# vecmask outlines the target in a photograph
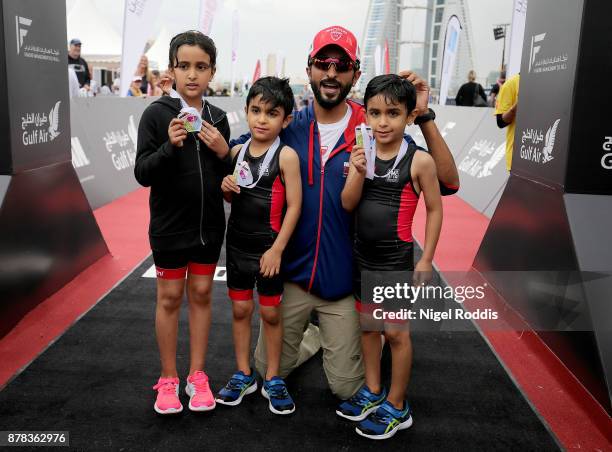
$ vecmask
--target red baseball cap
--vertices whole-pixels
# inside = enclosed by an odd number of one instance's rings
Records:
[[[360,51],[359,46],[355,37],[350,31],[340,26],[331,26],[320,31],[316,34],[313,40],[309,54],[309,57],[313,57],[324,47],[330,45],[335,45],[344,50],[352,61],[360,61]]]

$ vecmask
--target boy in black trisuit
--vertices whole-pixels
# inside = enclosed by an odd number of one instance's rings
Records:
[[[257,384],[249,363],[250,347],[251,319],[254,308],[253,299],[253,287],[257,284],[261,317],[266,343],[268,365],[261,392],[269,401],[269,409],[276,414],[290,414],[296,409],[283,379],[278,377],[283,333],[280,312],[283,281],[280,272],[282,254],[293,232],[301,211],[302,192],[299,160],[295,151],[280,141],[279,134],[291,121],[294,104],[294,98],[288,80],[265,76],[255,82],[248,93],[246,111],[251,137],[246,143],[234,147],[231,152],[235,172],[223,180],[222,189],[227,201],[232,204],[227,233],[227,281],[233,312],[233,330],[237,371],[216,397],[218,403],[232,406],[240,404],[244,395],[256,392]]]
[[[432,273],[432,262],[442,223],[442,207],[440,191],[433,157],[404,134],[405,127],[413,122],[417,114],[415,88],[410,82],[396,75],[384,75],[372,78],[366,89],[364,99],[367,121],[373,132],[375,155],[374,173],[372,178],[366,178],[367,163],[364,148],[356,145],[352,152],[349,173],[342,195],[342,204],[347,211],[355,211],[355,234],[354,255],[355,265],[354,294],[362,325],[362,346],[365,370],[365,384],[355,396],[340,405],[336,414],[351,420],[360,421],[356,429],[360,435],[374,439],[385,439],[412,425],[411,409],[405,399],[412,361],[412,346],[407,322],[398,324],[375,315],[373,301],[361,297],[361,271],[401,271],[414,270],[416,282]],[[413,257],[412,220],[422,191],[427,211],[425,244],[422,257],[415,267]],[[392,356],[392,373],[390,390],[387,394],[380,381],[381,330],[390,345]]]

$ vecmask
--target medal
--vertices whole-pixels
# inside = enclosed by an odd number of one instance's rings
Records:
[[[266,152],[264,159],[259,169],[259,173],[257,181],[253,182],[253,176],[248,163],[243,160],[247,149],[250,144],[251,138],[244,143],[238,155],[234,174],[236,177],[236,181],[239,186],[246,188],[251,188],[255,187],[261,178],[267,171],[270,164],[280,146],[280,139],[278,136],[276,139]]]

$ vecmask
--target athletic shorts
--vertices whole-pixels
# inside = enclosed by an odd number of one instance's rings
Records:
[[[270,278],[264,277],[260,272],[260,260],[263,253],[252,252],[248,252],[226,244],[227,256],[227,282],[229,298],[233,301],[244,301],[253,299],[253,290],[256,284],[259,300],[259,304],[263,306],[277,306],[280,304],[283,291],[283,280],[280,274]]]
[[[195,275],[214,275],[221,249],[222,243],[209,242],[206,246],[201,245],[185,249],[166,251],[159,251],[153,250],[153,257],[156,268],[156,274],[158,279],[184,279],[187,273]]]
[[[371,245],[356,240],[354,250],[353,292],[356,302],[356,309],[361,313],[371,313],[374,308],[380,308],[382,305],[374,304],[372,300],[363,300],[361,291],[362,287],[362,271],[384,272],[397,271],[414,271],[414,265],[413,244],[409,242],[394,241],[393,243]]]

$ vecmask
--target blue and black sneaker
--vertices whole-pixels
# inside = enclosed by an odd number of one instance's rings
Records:
[[[287,390],[286,384],[282,378],[276,376],[269,380],[264,380],[261,392],[264,397],[269,400],[269,407],[270,411],[276,414],[283,415],[292,414],[295,410],[295,405]]]
[[[379,406],[377,410],[369,415],[365,420],[361,421],[356,428],[356,432],[360,435],[372,439],[380,440],[392,437],[397,431],[409,428],[413,422],[409,405],[404,400],[404,410],[397,410],[392,404],[385,400],[383,404]]]
[[[219,403],[224,405],[233,406],[240,404],[244,396],[252,393],[257,390],[257,383],[253,371],[250,375],[246,375],[241,371],[236,372],[238,373],[233,374],[226,386],[220,390],[215,400]]]
[[[365,384],[359,391],[346,401],[342,402],[336,411],[336,414],[352,421],[360,421],[364,419],[380,405],[386,399],[386,390],[383,388],[379,394],[373,393]]]

